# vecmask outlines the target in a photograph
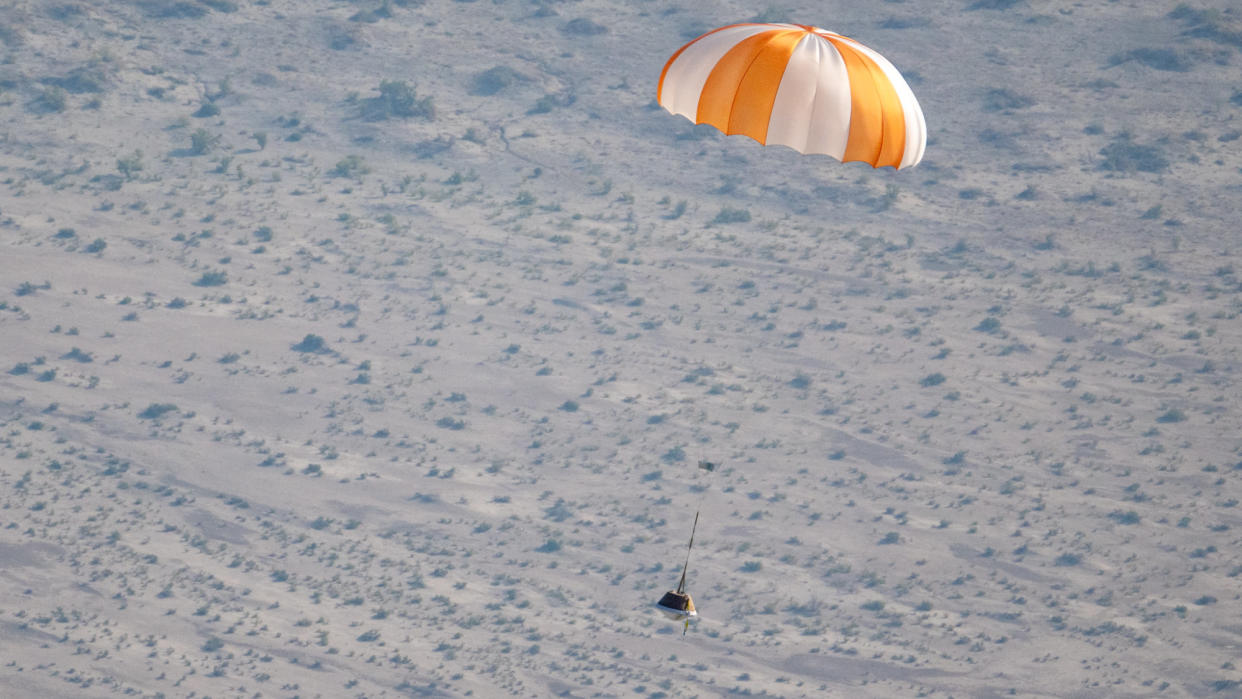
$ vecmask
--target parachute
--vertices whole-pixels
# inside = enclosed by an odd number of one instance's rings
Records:
[[[691,596],[685,591],[690,553],[693,547],[694,537],[700,512],[696,512],[686,556],[685,564],[676,590],[667,591],[656,604],[657,608],[672,620],[684,620],[683,636],[688,629],[690,617],[698,616]]]
[[[843,162],[862,161],[877,167],[910,168],[922,159],[926,144],[926,122],[917,100],[900,72],[882,55],[854,40],[816,26],[748,23],[731,25],[708,32],[683,46],[664,65],[657,91],[658,102],[668,111],[697,123],[708,123],[728,135],[743,134],[765,145],[784,145],[804,154],[825,154]]]
[[[688,566],[702,507],[703,502],[701,498],[696,512],[687,550],[685,564],[677,588],[666,592],[655,605],[665,616],[675,621],[684,621],[683,636],[688,629],[690,618],[698,615],[692,597],[686,590]],[[708,472],[714,472],[719,464],[701,459],[698,463],[698,469]]]

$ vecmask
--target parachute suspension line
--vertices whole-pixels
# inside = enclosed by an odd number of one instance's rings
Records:
[[[696,511],[696,514],[688,547],[687,554],[683,571],[677,589],[677,594],[684,594],[684,590],[685,586],[689,560],[694,540],[694,535],[697,528],[697,523],[699,519],[700,512]]]

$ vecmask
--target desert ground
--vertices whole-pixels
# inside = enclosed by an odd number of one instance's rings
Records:
[[[1242,693],[1240,349],[1242,161],[1242,14],[1232,2],[974,0],[796,3],[508,0],[9,0],[0,7],[0,689],[3,697],[827,697],[1216,697]],[[666,113],[654,100],[662,64],[683,43],[714,26],[753,20],[811,23],[860,39],[904,71],[926,114],[930,136],[924,163],[901,172],[761,146]],[[687,579],[700,613],[686,632],[651,606],[680,576],[694,512],[702,511]]]

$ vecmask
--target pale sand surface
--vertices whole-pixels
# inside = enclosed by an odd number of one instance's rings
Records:
[[[1242,287],[1235,264],[1242,185],[1242,15],[1168,3],[971,2],[799,3],[763,15],[833,28],[875,47],[910,75],[931,127],[927,159],[897,174],[724,137],[653,107],[654,81],[665,58],[698,31],[755,16],[752,3],[393,1],[385,18],[374,1],[16,2],[0,8],[0,689],[3,697],[814,696],[1230,696],[1239,692],[1241,439],[1238,430]],[[690,522],[702,506],[689,584],[701,614],[686,635],[650,607],[680,574]],[[360,114],[383,80],[403,80],[434,100],[435,117],[367,121]],[[501,65],[520,75],[490,95],[474,87],[478,74]],[[607,29],[591,36],[566,31],[579,18]],[[746,211],[749,222],[712,223],[724,209]],[[192,153],[191,133],[217,139],[208,153]],[[723,464],[710,476],[693,467],[704,457]],[[294,348],[309,335],[323,343],[319,353]]]

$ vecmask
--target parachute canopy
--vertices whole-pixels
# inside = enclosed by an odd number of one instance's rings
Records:
[[[830,31],[807,25],[746,23],[723,27],[698,37],[678,50],[665,64],[658,86],[658,102],[667,110],[698,123],[707,123],[727,134],[744,134],[765,145],[784,145],[802,153],[826,154],[843,162],[860,161],[879,167],[909,168],[921,161],[926,145],[926,122],[915,96],[897,69],[882,55],[856,41]]]

